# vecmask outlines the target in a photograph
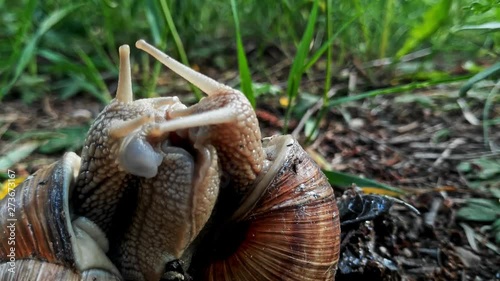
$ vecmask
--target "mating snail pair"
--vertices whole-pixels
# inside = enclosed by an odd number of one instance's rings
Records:
[[[340,230],[339,216],[332,188],[319,168],[291,136],[276,136],[262,139],[256,115],[246,97],[240,92],[217,82],[179,63],[140,39],[136,45],[209,95],[196,104],[187,108],[175,96],[133,100],[128,46],[120,47],[120,72],[116,98],[100,113],[89,130],[81,156],[68,152],[58,162],[38,171],[13,191],[15,202],[0,201],[0,243],[0,280],[183,280],[191,277],[195,280],[333,280],[339,256]],[[9,231],[6,226],[15,222],[15,246],[8,244]],[[15,265],[8,261],[12,249],[15,255]]]

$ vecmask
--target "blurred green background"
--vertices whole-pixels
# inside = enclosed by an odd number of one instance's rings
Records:
[[[0,100],[21,98],[24,103],[31,103],[46,95],[54,95],[64,100],[77,94],[90,95],[104,103],[111,98],[108,79],[117,79],[118,47],[121,43],[133,45],[137,39],[144,38],[173,56],[187,63],[213,66],[222,71],[237,69],[237,41],[235,23],[239,23],[242,45],[247,55],[250,76],[262,83],[276,82],[268,71],[269,67],[280,61],[291,62],[285,68],[289,74],[293,71],[306,74],[318,69],[326,79],[324,62],[328,55],[328,78],[341,79],[341,70],[356,63],[372,63],[373,68],[366,67],[367,82],[365,88],[378,88],[418,81],[441,79],[459,74],[478,72],[497,60],[500,48],[500,5],[498,0],[468,1],[464,0],[382,1],[361,0],[345,1],[282,0],[276,1],[185,0],[181,1],[154,0],[146,1],[128,0],[120,1],[19,0],[0,1],[0,59]],[[139,86],[136,92],[139,96],[150,96],[159,94],[155,87],[161,67],[145,55],[132,48],[132,54],[142,76],[135,76]],[[377,66],[388,61],[375,61],[382,58],[405,59],[407,54],[425,57],[414,64],[407,64],[405,69],[399,70],[392,64],[382,69]],[[316,2],[318,8],[306,47],[301,50],[299,45],[305,34]],[[298,61],[318,66],[297,70],[289,65],[301,55],[307,58]],[[290,81],[290,75],[278,82]],[[231,3],[237,12],[235,19]]]

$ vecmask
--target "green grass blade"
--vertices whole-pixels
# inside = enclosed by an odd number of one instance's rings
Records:
[[[410,35],[396,55],[396,58],[399,59],[403,56],[407,54],[411,51],[417,46],[421,43],[429,38],[439,30],[445,24],[449,17],[449,11],[453,0],[441,0],[438,4],[431,6],[425,13],[423,17],[421,22],[415,23],[410,31]]]
[[[143,76],[147,77],[144,79],[145,83],[145,88],[142,92],[142,93],[145,98],[149,98],[156,97],[157,95],[156,91],[157,83],[161,73],[162,65],[161,63],[155,60],[154,63],[152,70],[144,73],[147,74]],[[149,63],[150,59],[149,57],[145,60]]]
[[[86,135],[90,127],[87,123],[83,125],[71,127],[66,127],[58,129],[55,132],[56,135],[38,148],[38,152],[45,154],[50,154],[58,152],[67,151],[74,151],[83,147]]]
[[[237,41],[237,51],[239,71],[240,73],[241,87],[243,92],[250,102],[255,109],[256,102],[254,92],[252,86],[252,80],[249,68],[247,59],[243,45],[240,29],[237,5],[235,0],[231,0],[232,11],[233,15],[236,33]]]
[[[308,134],[306,132],[306,143],[307,143],[318,135],[317,129],[322,118],[325,111],[328,100],[328,93],[331,87],[332,65],[332,55],[333,57],[332,48],[332,44],[328,44],[327,51],[326,49],[327,55],[326,68],[324,89],[323,96],[323,104],[321,109],[312,126],[312,128]],[[333,38],[335,38],[333,34],[333,0],[326,0],[326,9],[327,31],[327,36],[329,42]],[[339,31],[335,34],[338,35]]]
[[[490,93],[489,93],[484,105],[483,110],[482,118],[483,122],[482,121],[483,131],[483,136],[484,142],[486,147],[493,149],[490,142],[489,133],[490,123],[485,121],[489,120],[489,114],[492,108],[495,103],[495,99],[497,103],[498,102],[500,101],[500,97],[498,94],[498,87],[494,87]]]
[[[393,19],[394,13],[394,5],[395,0],[387,0],[386,2],[382,32],[380,43],[379,54],[379,58],[384,58],[386,55],[389,40],[390,28]]]
[[[160,0],[160,2],[164,16],[173,38],[179,54],[182,63],[188,66],[190,65],[187,56],[181,39],[178,33],[175,25],[169,8],[166,0]],[[195,96],[199,101],[203,96],[199,89],[190,84],[191,89],[192,89]]]
[[[306,29],[299,44],[297,52],[289,74],[287,85],[288,104],[285,116],[284,126],[283,131],[286,133],[288,129],[288,125],[294,106],[294,102],[298,94],[299,87],[303,73],[304,65],[305,60],[309,50],[310,43],[313,37],[314,30],[318,12],[319,1],[315,0],[307,23]]]
[[[28,42],[23,49],[19,57],[19,61],[17,62],[15,67],[13,76],[7,84],[0,92],[0,100],[7,94],[14,85],[19,78],[22,73],[28,65],[29,62],[36,56],[38,43],[41,37],[55,25],[59,22],[65,17],[81,5],[74,5],[54,12],[47,17],[40,25],[38,29],[32,38]]]
[[[459,92],[459,96],[461,97],[465,97],[467,92],[471,89],[474,84],[478,82],[487,78],[496,73],[500,73],[500,62],[497,62],[497,63],[475,75],[471,78],[460,88]]]
[[[162,37],[162,32],[165,28],[161,15],[159,13],[160,7],[158,1],[148,0],[145,8],[145,12],[148,25],[154,44],[160,49],[165,49],[167,45],[166,42],[166,33]],[[162,64],[158,60],[153,60],[153,69],[150,64],[151,58],[150,56],[143,56],[142,58],[143,70],[142,79],[144,86],[138,93],[141,97],[150,98],[157,96],[156,92],[157,84],[161,71]]]
[[[363,36],[364,43],[366,47],[364,48],[367,50],[371,50],[371,41],[370,34],[369,25],[367,21],[366,10],[369,6],[362,4],[360,0],[355,0],[353,1],[355,8],[356,12],[361,15],[363,15],[358,18],[359,20],[359,24],[361,28]]]
[[[148,23],[149,29],[151,33],[152,38],[155,45],[164,45],[161,43],[164,43],[161,34],[162,27],[160,25],[161,21],[159,19],[158,11],[157,2],[152,0],[148,0],[146,5],[145,7],[145,11],[146,19]]]
[[[335,171],[331,171],[323,170],[323,172],[327,177],[330,184],[339,187],[348,188],[355,184],[360,187],[375,187],[383,189],[400,194],[404,194],[405,192],[398,188],[394,187],[378,182],[374,180],[363,178],[351,174]]]
[[[111,95],[99,71],[94,64],[93,60],[82,50],[79,48],[77,48],[76,51],[80,58],[85,64],[87,68],[84,73],[86,77],[90,80],[91,84],[96,85],[99,89],[101,93],[98,98],[102,102],[107,105],[111,99]]]
[[[489,77],[497,73],[500,73],[500,62],[496,63],[485,70],[478,73],[472,77],[460,88],[459,93],[459,97],[463,98],[472,87],[476,83]],[[492,125],[488,122],[486,122],[489,118],[489,113],[496,97],[498,100],[498,95],[497,88],[494,88],[490,93],[487,98],[483,110],[483,124],[482,122],[483,130],[483,136],[486,147],[490,147],[489,138],[489,127]]]
[[[100,9],[103,14],[104,26],[105,30],[111,31],[115,29],[115,22],[114,15],[111,11],[114,9],[112,4],[107,1],[99,1],[100,5]],[[105,38],[104,39],[106,43],[107,48],[110,50],[117,50],[116,41],[114,34],[114,32],[107,32],[104,34]],[[118,52],[115,51],[110,54],[117,62],[119,60],[118,56]],[[101,47],[104,44],[100,44]]]
[[[416,82],[404,85],[370,91],[356,95],[338,98],[328,102],[328,107],[331,108],[331,107],[350,102],[367,98],[374,97],[381,95],[400,93],[428,87],[441,84],[451,83],[468,79],[470,75],[448,78],[437,80],[421,82]]]
[[[500,125],[500,118],[494,118],[496,119],[486,120],[482,122],[489,124],[488,125],[488,126],[499,125]]]
[[[325,79],[324,91],[323,95],[324,105],[325,106],[328,100],[328,92],[331,87],[331,83],[332,75],[331,76],[332,69],[331,69],[333,57],[332,49],[332,45],[328,43],[327,54],[327,61]],[[327,0],[326,16],[327,24],[327,38],[329,39],[334,38],[333,31],[333,0]]]
[[[306,62],[303,70],[301,71],[305,72],[309,70],[318,60],[324,53],[330,49],[334,42],[344,30],[352,24],[356,19],[359,15],[356,15],[347,21],[338,29],[336,33],[331,36],[329,36],[328,40],[316,51],[313,54],[310,59]]]
[[[18,31],[12,41],[7,44],[12,45],[11,54],[6,62],[2,63],[5,65],[0,66],[0,73],[6,70],[14,68],[13,65],[16,65],[22,44],[27,36],[28,31],[29,31],[33,24],[32,18],[36,8],[38,1],[36,0],[31,0],[26,4],[24,5],[22,14],[19,15],[19,20],[20,26]],[[5,84],[9,77],[2,77],[2,84]],[[0,5],[0,9],[4,8],[3,3]],[[1,90],[0,92],[0,98],[1,96]]]
[[[454,29],[455,32],[459,31],[472,30],[482,30],[495,32],[500,30],[500,22],[496,21],[492,22],[490,22],[482,24],[474,25],[467,25],[459,27]]]
[[[4,156],[0,157],[0,170],[6,170],[23,159],[27,157],[33,153],[39,146],[43,144],[43,141],[30,141],[19,145],[10,150]]]
[[[107,71],[114,73],[118,76],[118,70],[119,58],[117,57],[118,49],[111,49],[107,50],[105,45],[102,43],[101,39],[97,36],[91,31],[91,27],[86,27],[87,33],[91,35],[87,38],[90,42],[91,50],[97,53],[98,57],[94,61],[99,63],[100,65],[104,65]],[[115,58],[114,62],[110,55]],[[81,65],[78,63],[74,63],[78,66]]]

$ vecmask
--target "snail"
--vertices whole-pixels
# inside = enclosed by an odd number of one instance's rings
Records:
[[[0,234],[0,280],[184,280],[192,277],[196,280],[334,280],[339,257],[340,231],[339,214],[332,188],[318,166],[289,134],[262,138],[255,112],[246,97],[240,92],[199,73],[176,61],[141,39],[135,46],[153,56],[163,64],[202,90],[207,96],[188,108],[176,96],[134,100],[133,98],[128,45],[120,46],[120,70],[116,97],[97,117],[88,132],[81,156],[68,152],[57,162],[35,173],[0,202],[0,220],[2,227]],[[15,223],[15,246],[8,245],[9,232],[8,225]],[[15,263],[9,257],[14,255]]]
[[[29,177],[18,187],[0,202],[0,219],[2,227],[0,234],[0,257],[2,261],[0,265],[0,280],[122,280],[119,271],[105,255],[108,245],[103,233],[94,223],[84,217],[72,219],[69,213],[68,201],[77,172],[80,166],[80,158],[74,153],[66,153],[58,162],[38,171]]]

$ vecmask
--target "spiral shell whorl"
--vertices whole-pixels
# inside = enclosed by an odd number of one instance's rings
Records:
[[[63,191],[73,184],[74,178],[68,175],[73,175],[73,162],[64,159],[36,172],[14,190],[15,194],[14,200],[9,202],[7,197],[0,201],[0,221],[15,224],[15,259],[32,258],[39,258],[52,263],[64,264],[71,267],[75,266],[74,255],[70,240],[70,234],[68,230],[68,215],[64,207],[64,196],[68,193]],[[0,257],[6,257],[12,246],[7,243],[9,232],[0,232]],[[78,158],[75,154],[71,154]]]
[[[15,197],[9,196],[0,201],[0,221],[4,224],[0,233],[0,280],[103,280],[108,281],[121,280],[120,274],[107,258],[93,235],[100,235],[100,231],[88,232],[83,229],[73,225],[71,210],[68,204],[70,194],[72,190],[80,163],[80,157],[73,153],[66,153],[61,160],[38,171],[27,179],[19,186],[14,189]],[[14,233],[14,244],[8,242],[12,232],[6,227],[11,224],[15,226]],[[15,257],[15,264],[11,262],[11,257]]]
[[[286,160],[277,173],[271,183],[254,208],[239,221],[248,225],[244,239],[235,252],[226,258],[212,261],[205,273],[206,280],[332,280],[335,274],[340,248],[340,226],[338,212],[333,191],[326,178],[319,168],[309,157],[295,140],[288,153]]]

